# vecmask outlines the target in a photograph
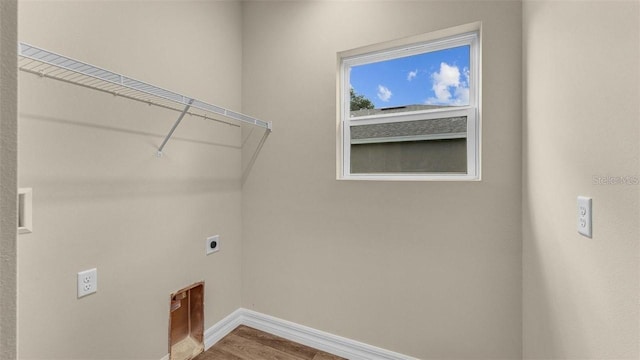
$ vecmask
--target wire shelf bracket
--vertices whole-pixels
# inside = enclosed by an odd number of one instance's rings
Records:
[[[107,93],[117,96],[180,112],[179,117],[157,150],[157,156],[162,156],[163,149],[186,114],[239,127],[238,123],[244,123],[263,128],[269,133],[272,131],[272,122],[265,121],[211,104],[141,81],[40,48],[19,41],[18,46],[18,66],[20,70],[37,75],[41,77],[53,79]]]
[[[188,104],[184,109],[177,120],[172,127],[160,146],[157,152],[157,157],[162,157],[163,153],[162,152],[164,147],[174,132],[191,106],[194,100],[190,100]]]

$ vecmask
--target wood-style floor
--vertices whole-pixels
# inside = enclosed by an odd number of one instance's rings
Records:
[[[346,360],[346,359],[303,345],[242,325],[230,333],[208,350],[198,356],[193,360]]]

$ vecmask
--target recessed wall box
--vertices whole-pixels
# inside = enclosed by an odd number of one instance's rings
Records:
[[[188,360],[193,358],[204,351],[204,282],[199,282],[171,294],[170,306],[169,335],[169,344],[170,360]]]
[[[32,188],[19,188],[18,191],[18,234],[32,233]]]

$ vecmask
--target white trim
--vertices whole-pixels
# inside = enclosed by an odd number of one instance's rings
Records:
[[[205,331],[204,338],[205,336],[204,343],[205,350],[207,350],[237,327],[242,324],[243,315],[244,309],[239,308],[221,320]]]
[[[407,47],[413,44],[433,41],[476,31],[481,29],[482,22],[475,22],[467,24],[449,28],[416,35],[403,38],[391,41],[368,45],[353,49],[339,52],[339,58],[348,58],[364,54],[377,52],[395,48]]]
[[[392,174],[358,174],[354,175],[352,174],[339,179],[337,180],[358,181],[362,180],[367,181],[480,181],[480,179],[475,176],[467,174],[441,173],[429,173],[425,174],[417,173],[413,174],[409,173],[394,173]]]
[[[435,52],[461,46],[471,46],[476,39],[477,35],[477,29],[470,32],[458,34],[447,37],[434,40],[424,40],[420,42],[400,46],[394,48],[390,46],[384,49],[372,52],[364,52],[346,57],[343,56],[343,62],[345,66],[350,67],[388,60],[411,56],[431,52]]]
[[[241,309],[243,313],[243,324],[295,342],[339,356],[352,360],[418,360],[416,358],[383,349],[353,340],[318,330],[257,312],[245,309]]]
[[[418,359],[339,336],[264,314],[243,308],[239,308],[205,331],[205,352],[239,325],[244,325],[323,351],[352,360],[418,360]],[[160,360],[169,360],[168,354]]]

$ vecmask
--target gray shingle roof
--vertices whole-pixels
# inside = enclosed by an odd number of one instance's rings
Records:
[[[466,133],[467,127],[467,116],[454,117],[424,120],[391,123],[351,126],[351,140],[360,139],[385,138],[395,137],[415,136],[445,134],[462,133]]]

